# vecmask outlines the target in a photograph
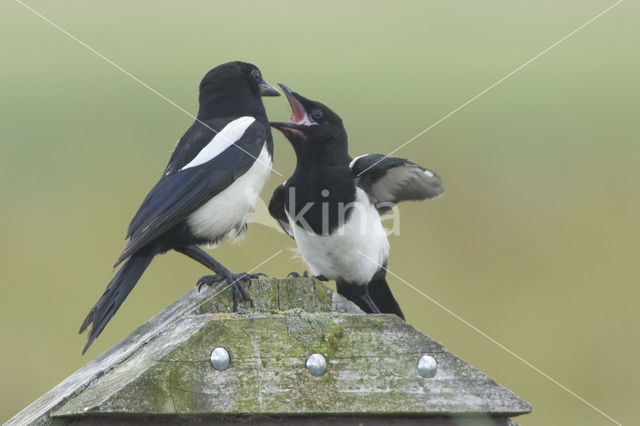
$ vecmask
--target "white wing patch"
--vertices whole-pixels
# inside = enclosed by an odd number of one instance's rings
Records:
[[[234,120],[229,123],[220,131],[212,139],[196,156],[196,157],[183,167],[182,170],[203,164],[211,160],[223,152],[237,141],[241,139],[248,127],[255,121],[255,117],[244,116]]]
[[[368,155],[370,154],[363,154],[365,155],[361,155],[355,158],[350,162],[349,167],[350,168],[352,169],[355,164],[359,159]]]

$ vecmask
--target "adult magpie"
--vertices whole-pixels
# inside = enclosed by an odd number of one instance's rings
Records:
[[[201,277],[197,284],[211,285],[225,280],[234,286],[234,295],[250,300],[247,293],[238,281],[253,276],[248,274],[234,274],[201,249],[197,245],[215,245],[227,236],[238,237],[246,230],[248,218],[263,187],[269,177],[272,165],[273,143],[271,132],[261,96],[280,96],[279,91],[264,80],[259,69],[252,64],[236,61],[216,66],[205,75],[199,86],[199,110],[196,120],[181,138],[161,177],[143,201],[128,228],[126,246],[115,262],[114,267],[122,265],[80,327],[80,334],[91,324],[91,328],[83,355],[118,309],[155,256],[173,249],[199,262],[217,274]]]
[[[271,126],[281,131],[293,146],[297,159],[297,165],[292,176],[275,190],[269,205],[270,213],[296,242],[303,258],[313,275],[336,281],[338,292],[369,313],[392,313],[405,318],[386,281],[386,269],[389,245],[380,217],[397,203],[407,200],[424,200],[436,197],[443,193],[442,181],[436,174],[406,159],[384,156],[380,154],[366,154],[353,159],[349,156],[346,130],[340,117],[326,106],[297,94],[284,84],[279,83],[293,109],[290,122],[272,122]]]

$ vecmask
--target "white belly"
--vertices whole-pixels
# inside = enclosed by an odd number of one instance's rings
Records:
[[[363,285],[367,284],[384,263],[389,253],[389,244],[378,213],[362,189],[357,187],[355,205],[347,221],[330,235],[324,236],[308,232],[296,224],[289,218],[296,242],[303,258],[313,275],[323,275],[327,278],[333,280],[339,279],[349,282]]]
[[[209,239],[215,241],[220,239],[232,232],[237,232],[245,226],[249,217],[252,213],[257,200],[271,172],[272,159],[265,145],[257,159],[249,170],[235,181],[228,187],[189,216],[187,222],[191,230],[197,237]]]

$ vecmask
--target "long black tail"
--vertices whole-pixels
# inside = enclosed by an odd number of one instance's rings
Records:
[[[398,303],[392,293],[385,278],[386,272],[382,267],[373,277],[367,286],[358,285],[337,280],[337,292],[359,306],[364,312],[371,313],[376,312],[375,308],[382,313],[388,313],[395,314],[404,320],[404,315]]]
[[[79,333],[83,333],[88,326],[92,324],[87,343],[82,352],[84,354],[93,342],[99,335],[118,309],[128,295],[132,290],[154,257],[158,252],[153,248],[149,247],[139,251],[131,256],[121,267],[108,285],[104,293],[93,308],[91,309],[79,330]]]

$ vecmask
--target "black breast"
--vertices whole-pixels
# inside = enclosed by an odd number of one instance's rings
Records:
[[[355,183],[349,167],[323,167],[306,170],[297,170],[287,183],[285,197],[285,208],[290,216],[295,219],[296,224],[319,235],[329,235],[348,219],[352,205],[355,200]]]

